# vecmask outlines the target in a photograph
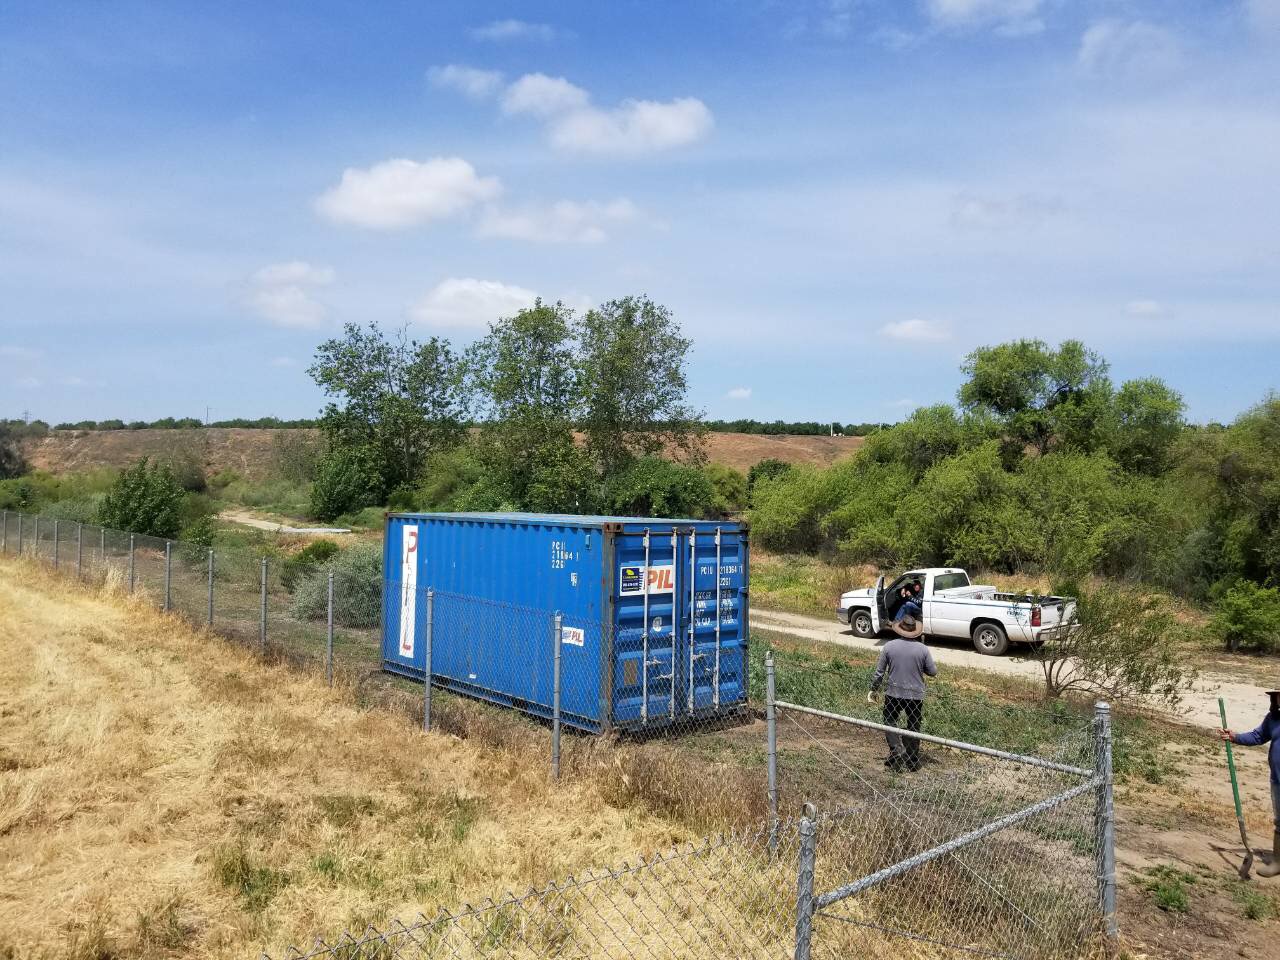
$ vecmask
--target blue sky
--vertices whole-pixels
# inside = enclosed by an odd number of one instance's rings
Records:
[[[51,421],[109,417],[313,415],[322,399],[304,372],[315,344],[354,319],[467,341],[535,295],[580,306],[639,292],[670,306],[694,340],[692,399],[715,418],[897,420],[914,406],[954,399],[962,357],[975,346],[1017,337],[1081,338],[1111,360],[1115,379],[1157,374],[1185,393],[1193,420],[1229,419],[1280,383],[1280,0],[823,0],[819,2],[297,3],[8,3],[0,7],[0,417],[30,413]]]

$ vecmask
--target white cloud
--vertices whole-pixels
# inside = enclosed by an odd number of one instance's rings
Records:
[[[736,400],[747,400],[751,398],[753,392],[751,387],[740,387],[731,388],[725,395],[727,399]]]
[[[428,326],[440,328],[486,329],[488,324],[532,305],[537,297],[535,292],[521,287],[498,282],[471,278],[448,278],[437,285],[409,309],[411,319]]]
[[[328,267],[318,267],[304,261],[289,261],[264,267],[254,273],[252,280],[255,284],[266,286],[275,285],[302,284],[328,285],[334,281],[334,271]]]
[[[270,361],[270,366],[278,368],[285,368],[294,366],[295,362],[293,358],[286,356],[277,356]]]
[[[502,83],[503,77],[500,72],[473,68],[460,65],[451,64],[429,68],[428,79],[433,86],[454,90],[474,99],[483,99],[497,92]]]
[[[249,307],[264,319],[279,326],[295,328],[309,328],[321,325],[326,317],[326,307],[312,295],[312,288],[329,285],[335,279],[332,268],[315,266],[304,261],[290,261],[266,266],[255,272],[250,279],[252,287],[247,299]]]
[[[496,177],[479,177],[470,163],[458,157],[436,157],[421,163],[401,158],[388,160],[366,169],[350,168],[344,171],[340,183],[323,194],[316,201],[316,209],[328,219],[373,229],[392,229],[408,227],[458,215],[477,203],[494,199],[501,193],[501,184]]]
[[[882,327],[880,332],[894,339],[919,342],[940,342],[950,339],[951,335],[945,325],[935,321],[929,321],[921,319],[910,319],[904,321],[889,323]]]
[[[555,28],[547,24],[526,22],[516,19],[506,19],[494,21],[469,31],[474,40],[501,42],[527,40],[547,42],[555,39],[559,33]]]
[[[573,84],[563,77],[552,77],[541,73],[525,74],[510,85],[503,98],[503,110],[510,114],[529,114],[543,119],[560,114],[586,109],[589,103],[589,95],[587,91]]]
[[[697,141],[709,132],[714,122],[711,110],[700,100],[689,96],[665,102],[629,99],[612,108],[605,109],[592,105],[587,91],[564,78],[534,73],[522,76],[507,88],[502,103],[504,112],[513,115],[531,115],[546,122],[549,138],[553,146],[567,151],[602,154],[636,154],[673,148]]]
[[[1132,300],[1125,306],[1126,313],[1131,316],[1143,318],[1152,318],[1165,316],[1169,312],[1165,306],[1157,301],[1149,299]]]
[[[24,376],[16,381],[17,385],[21,387],[32,388],[37,388],[42,385],[42,381],[36,377]]]
[[[1086,72],[1104,76],[1147,74],[1165,72],[1177,66],[1181,59],[1181,44],[1172,32],[1160,26],[1144,21],[1124,21],[1116,19],[1104,19],[1092,23],[1083,33],[1077,57],[1078,65]]]
[[[60,378],[59,384],[64,386],[73,387],[82,386],[86,385],[87,381],[79,376],[72,375]]]
[[[558,148],[586,153],[611,154],[634,154],[668,149],[696,142],[708,133],[713,125],[712,114],[702,101],[695,98],[680,98],[669,102],[630,100],[611,110],[588,109],[572,112],[557,120],[551,128],[551,143]]]
[[[640,216],[637,207],[627,198],[619,198],[604,204],[592,202],[585,203],[563,200],[546,207],[534,207],[515,210],[490,209],[479,222],[478,232],[481,236],[498,237],[552,243],[600,243],[608,238],[607,228],[636,220]]]
[[[997,231],[1037,226],[1063,210],[1062,200],[1054,196],[1024,193],[1014,194],[985,194],[963,191],[952,197],[950,220],[953,226],[963,229]]]
[[[927,14],[936,26],[953,29],[990,26],[1003,35],[1018,36],[1040,32],[1045,27],[1038,15],[1043,0],[925,0],[924,6]]]

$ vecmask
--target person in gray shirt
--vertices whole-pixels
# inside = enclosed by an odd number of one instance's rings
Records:
[[[916,616],[909,614],[891,625],[898,635],[884,645],[871,681],[868,702],[873,702],[877,691],[884,685],[883,723],[890,726],[902,726],[914,732],[920,731],[926,692],[925,677],[937,676],[937,668],[930,651],[922,641],[923,625]],[[884,763],[889,769],[916,771],[921,765],[918,739],[893,732],[885,732],[890,752]],[[905,721],[899,725],[899,717]]]

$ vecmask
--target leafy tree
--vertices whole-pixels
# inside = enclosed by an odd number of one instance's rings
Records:
[[[26,472],[27,466],[21,450],[18,438],[15,432],[8,423],[0,422],[0,479],[17,477]]]
[[[713,514],[716,495],[711,479],[703,470],[655,457],[645,457],[636,460],[629,466],[608,478],[605,483],[605,499],[608,509],[617,514],[675,518],[687,517],[706,518]]]
[[[747,476],[748,493],[750,494],[761,480],[774,479],[785,475],[792,469],[792,465],[786,461],[775,458],[767,458],[757,462],[750,467]]]
[[[915,410],[908,419],[890,429],[873,434],[868,440],[860,455],[868,459],[883,463],[903,464],[920,475],[944,459],[975,447],[997,434],[997,425],[982,411],[961,417],[950,405],[941,404]]]
[[[367,449],[336,447],[329,450],[320,464],[310,493],[310,512],[316,519],[331,521],[341,516],[381,502],[386,494],[383,479],[376,465],[369,460]]]
[[[585,453],[575,444],[574,425],[581,406],[572,328],[572,311],[560,303],[548,304],[538,300],[533,306],[492,324],[488,335],[474,346],[470,355],[471,368],[484,405],[477,451],[494,487],[501,491],[504,502],[519,508],[540,511],[579,512],[590,497],[593,476]]]
[[[1227,649],[1234,653],[1243,649],[1266,653],[1280,649],[1280,587],[1264,588],[1250,581],[1240,581],[1225,591],[1216,604],[1211,626],[1214,631],[1221,636]]]
[[[408,338],[404,329],[391,339],[374,323],[365,328],[347,323],[342,337],[322,342],[308,373],[332,400],[324,410],[320,423],[332,451],[356,454],[363,464],[377,472],[379,494],[417,479],[429,454],[454,445],[462,439],[465,414],[463,367],[446,341],[434,336],[423,344]],[[330,470],[336,461],[327,462]]]
[[[1115,423],[1109,445],[1113,456],[1124,469],[1151,476],[1158,476],[1168,469],[1172,449],[1184,427],[1183,414],[1185,405],[1180,394],[1155,377],[1126,381],[1114,397]]]
[[[968,355],[962,369],[968,378],[958,394],[963,407],[974,412],[989,412],[1000,418],[1009,440],[1020,445],[1033,447],[1041,454],[1047,453],[1055,441],[1089,451],[1100,442],[1109,412],[1112,390],[1106,361],[1075,339],[1062,342],[1056,350],[1039,340],[1020,340],[991,347],[979,348]]]
[[[712,499],[708,505],[710,514],[716,518],[723,518],[742,512],[748,505],[748,488],[746,475],[724,464],[706,464],[702,469],[711,485]]]
[[[1061,591],[1077,597],[1075,614],[1069,621],[1071,629],[1031,648],[1031,655],[1041,667],[1047,697],[1055,699],[1072,692],[1119,701],[1145,699],[1176,706],[1196,676],[1181,648],[1183,633],[1167,604],[1146,592],[1106,582],[1093,586],[1072,585]]]
[[[629,297],[613,300],[585,313],[574,325],[578,343],[577,382],[583,408],[579,422],[590,453],[602,475],[607,477],[628,465],[637,456],[651,456],[666,453],[697,459],[700,452],[701,429],[698,414],[687,405],[686,360],[691,341],[683,337],[669,310],[645,297]]]
[[[103,526],[160,538],[175,538],[180,531],[183,521],[184,491],[168,464],[150,464],[148,458],[142,458],[133,466],[123,471],[107,491],[99,507],[99,521]]]

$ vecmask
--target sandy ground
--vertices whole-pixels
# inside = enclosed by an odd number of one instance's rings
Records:
[[[329,536],[353,533],[349,528],[304,527],[295,527],[276,520],[261,518],[246,510],[238,509],[229,509],[218,513],[218,519],[274,533],[310,536]]]
[[[1220,725],[1217,697],[1225,699],[1229,720],[1235,728],[1252,728],[1267,710],[1266,685],[1244,682],[1236,678],[1210,672],[1203,674],[1176,711],[1160,710],[1167,718],[1202,728],[1217,729]],[[828,642],[855,649],[874,651],[884,643],[884,639],[867,639],[856,637],[847,626],[836,621],[752,607],[751,613],[753,626],[809,640]],[[1017,646],[1005,657],[991,657],[978,654],[962,641],[930,639],[929,644],[937,663],[1027,679],[1038,682],[1042,680],[1041,670],[1036,662],[1017,655]]]

